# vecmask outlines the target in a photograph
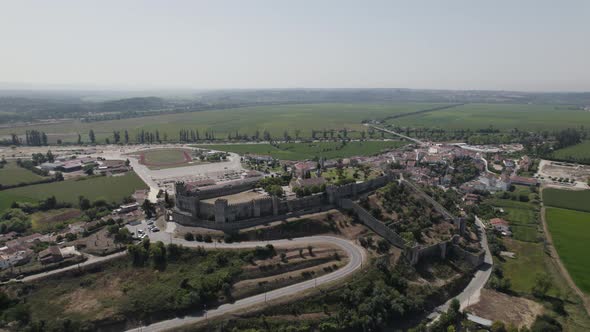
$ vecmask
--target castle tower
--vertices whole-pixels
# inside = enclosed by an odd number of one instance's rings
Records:
[[[217,199],[215,202],[215,222],[218,223],[224,223],[227,221],[226,210],[227,212],[228,203],[227,199]]]

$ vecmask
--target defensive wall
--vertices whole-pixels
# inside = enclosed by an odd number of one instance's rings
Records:
[[[391,175],[385,175],[360,183],[353,183],[341,186],[328,185],[325,192],[293,199],[281,199],[277,197],[262,197],[239,203],[232,203],[221,197],[253,189],[259,179],[247,181],[243,180],[239,183],[215,186],[211,188],[206,187],[201,189],[190,190],[184,183],[180,182],[175,184],[176,193],[175,198],[176,205],[172,213],[174,221],[180,224],[218,229],[235,229],[250,227],[254,224],[261,224],[256,219],[264,219],[266,223],[271,219],[303,211],[311,212],[325,210],[337,206],[342,198],[349,198],[356,199],[360,194],[380,188],[395,178]],[[215,197],[220,197],[212,202],[205,201]],[[232,224],[230,227],[225,224]]]
[[[418,245],[410,247],[402,237],[396,232],[374,217],[361,206],[350,199],[339,199],[337,206],[345,209],[354,211],[358,217],[360,221],[376,233],[394,245],[404,250],[404,255],[411,265],[416,265],[421,259],[430,258],[436,258],[445,259],[450,254],[462,261],[466,262],[472,267],[476,267],[480,265],[484,262],[485,252],[482,250],[477,253],[473,253],[465,250],[458,245],[459,235],[455,234],[451,239],[433,244],[428,246]],[[428,202],[432,204],[434,209],[443,215],[448,222],[452,222],[462,235],[465,229],[465,223],[463,219],[455,217],[442,206],[419,188],[407,181],[401,181],[401,185],[406,185],[416,192]]]

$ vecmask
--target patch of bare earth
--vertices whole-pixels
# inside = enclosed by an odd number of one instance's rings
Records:
[[[114,308],[103,307],[102,300],[105,300],[120,297],[124,295],[120,288],[121,278],[110,278],[108,279],[101,279],[97,281],[101,285],[94,285],[91,287],[80,287],[73,292],[65,295],[63,299],[60,299],[60,302],[65,303],[64,310],[65,313],[77,313],[87,315],[92,315],[93,320],[99,320],[107,318],[111,316],[115,313]]]
[[[517,327],[529,327],[533,324],[535,317],[543,312],[543,306],[531,300],[519,297],[515,297],[488,289],[483,289],[481,293],[481,297],[479,302],[466,308],[467,311],[480,317],[496,321],[496,320],[511,324]]]

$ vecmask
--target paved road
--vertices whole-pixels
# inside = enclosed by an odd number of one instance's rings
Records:
[[[334,244],[344,250],[349,258],[348,264],[336,271],[317,278],[239,300],[233,303],[225,304],[205,312],[201,311],[182,317],[175,318],[136,328],[128,331],[159,331],[177,328],[184,325],[196,323],[206,319],[245,309],[254,305],[263,304],[268,301],[297,294],[324,284],[339,280],[351,274],[361,268],[367,257],[363,248],[348,240],[330,236],[316,236],[297,238],[290,240],[282,240],[258,242],[224,243],[213,243],[191,242],[176,238],[172,238],[168,233],[160,232],[149,234],[151,240],[158,240],[168,243],[172,242],[188,247],[202,246],[206,248],[251,248],[257,246],[264,246],[269,243],[275,246],[288,245]]]
[[[93,264],[101,262],[105,262],[122,256],[126,254],[126,250],[109,255],[105,256],[97,256],[87,255],[88,259],[81,263],[72,265],[58,269],[36,274],[28,276],[20,280],[22,282],[28,282],[44,278],[56,274],[66,271],[73,270]],[[15,279],[11,279],[11,281],[20,281]]]
[[[480,242],[485,251],[484,263],[476,272],[474,276],[466,288],[458,295],[435,309],[428,317],[434,321],[440,316],[440,313],[447,311],[452,300],[455,298],[459,300],[461,305],[461,310],[469,306],[469,305],[477,303],[479,301],[481,290],[487,282],[492,272],[493,259],[488,245],[486,232],[485,231],[485,227],[479,218],[476,218],[476,223],[481,233],[481,237]]]
[[[427,145],[426,143],[422,141],[415,138],[410,137],[394,131],[380,127],[379,127],[372,125],[368,125],[371,127],[375,129],[376,130],[392,134],[411,141],[416,143],[420,145]]]

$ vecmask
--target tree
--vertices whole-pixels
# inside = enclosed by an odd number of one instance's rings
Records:
[[[550,276],[546,274],[537,274],[536,277],[535,284],[532,288],[532,293],[537,297],[541,298],[545,297],[547,293],[552,286],[552,280]]]
[[[90,128],[89,134],[89,138],[91,143],[93,144],[95,143],[95,139],[96,139],[94,131],[91,129]]]
[[[86,210],[90,209],[91,205],[90,200],[86,198],[83,196],[79,196],[78,199],[78,204],[81,210]]]
[[[167,262],[166,248],[165,247],[163,243],[164,242],[158,241],[153,245],[151,246],[149,251],[155,268],[159,270],[164,270],[166,266]]]
[[[62,173],[63,172],[55,172],[55,175],[54,176],[56,181],[64,181],[64,177]]]
[[[113,131],[113,135],[114,143],[116,144],[120,142],[120,131]]]
[[[142,205],[142,208],[148,219],[152,218],[155,214],[156,212],[155,206],[149,199],[145,199]]]
[[[94,165],[91,164],[89,165],[84,166],[84,170],[83,168],[84,173],[85,173],[90,176],[94,174]]]

